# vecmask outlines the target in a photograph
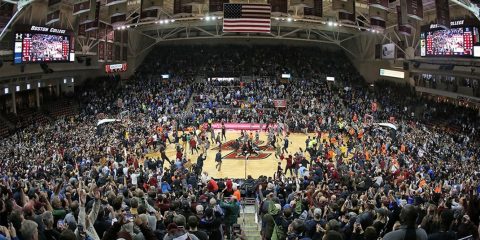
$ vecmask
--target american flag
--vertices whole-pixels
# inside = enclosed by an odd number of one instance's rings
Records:
[[[271,6],[268,4],[224,4],[224,12],[223,31],[226,32],[262,32],[269,33],[271,30]]]

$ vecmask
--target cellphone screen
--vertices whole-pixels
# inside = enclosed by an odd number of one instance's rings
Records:
[[[57,224],[57,228],[59,229],[63,229],[63,228],[65,224],[64,220],[58,220]]]

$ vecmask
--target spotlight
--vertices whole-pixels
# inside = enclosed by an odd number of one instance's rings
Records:
[[[275,19],[276,20],[278,20],[276,21],[280,20],[277,16]]]
[[[160,20],[160,24],[164,24],[164,20]]]
[[[216,17],[214,16],[210,17],[213,19],[211,20],[216,20]]]
[[[172,24],[174,21],[175,23],[175,19],[171,19]]]
[[[334,24],[333,22],[333,26],[336,26],[334,27],[338,26],[338,23],[335,22]]]
[[[206,21],[210,21],[210,16],[206,16],[205,19]]]
[[[333,26],[333,22],[329,21],[328,24],[328,26]]]
[[[287,18],[287,21],[290,22],[292,21],[292,18],[288,17],[290,18]]]

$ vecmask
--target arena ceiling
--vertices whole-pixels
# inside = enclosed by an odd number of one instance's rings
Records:
[[[272,33],[251,34],[243,33],[226,33],[222,32],[223,12],[208,13],[209,0],[192,0],[192,14],[173,14],[173,0],[163,0],[163,6],[157,18],[147,21],[139,21],[140,0],[127,0],[127,22],[123,25],[115,26],[116,31],[128,31],[128,44],[131,54],[135,57],[161,42],[173,42],[185,40],[206,39],[253,39],[294,40],[337,45],[353,56],[363,55],[366,47],[372,49],[374,43],[406,41],[411,48],[415,48],[418,43],[418,32],[414,30],[412,36],[402,36],[396,32],[396,14],[395,6],[399,4],[399,0],[390,4],[390,8],[387,17],[386,31],[381,32],[371,30],[369,23],[368,0],[356,0],[356,12],[357,20],[355,24],[341,24],[337,22],[337,12],[332,11],[331,0],[323,0],[323,17],[304,17],[303,12],[303,4],[313,0],[288,0],[288,13],[282,14],[272,13]],[[46,22],[46,14],[48,10],[48,0],[20,0],[21,5],[27,3],[22,11],[12,22],[16,24],[41,24]],[[472,11],[479,12],[478,7],[467,0],[450,0],[450,6],[451,20],[473,16]],[[421,25],[435,22],[435,0],[423,0],[424,10],[424,21],[416,23],[418,30]],[[71,29],[76,33],[79,19],[71,15],[64,14],[61,21],[53,24],[54,27]],[[77,55],[95,55],[95,41],[79,42],[80,46]],[[1,55],[10,55],[11,37],[5,37],[0,44]],[[62,7],[67,13],[73,9],[74,0],[62,0]],[[102,7],[100,11],[100,20],[109,18],[108,7]],[[248,2],[253,3],[266,3],[268,0],[229,0],[234,3]],[[17,0],[1,0],[1,1],[14,2],[18,4]],[[107,0],[101,0],[104,4]],[[358,47],[358,51],[353,50]]]

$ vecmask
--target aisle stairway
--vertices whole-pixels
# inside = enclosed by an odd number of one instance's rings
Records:
[[[244,210],[241,210],[240,217],[238,218],[238,222],[241,226],[245,233],[248,240],[261,240],[260,229],[260,224],[261,224],[256,217],[255,206],[253,205],[245,205],[245,206]]]

